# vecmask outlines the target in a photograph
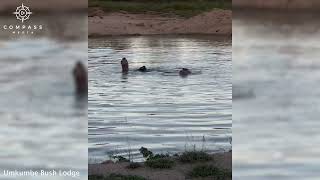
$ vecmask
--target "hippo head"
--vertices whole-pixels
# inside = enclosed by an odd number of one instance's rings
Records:
[[[146,72],[147,70],[146,66],[143,66],[138,69],[138,70],[142,72]]]
[[[190,70],[186,68],[181,68],[183,69],[179,71],[179,75],[183,77],[185,77],[189,75],[190,73],[191,75],[191,71]]]

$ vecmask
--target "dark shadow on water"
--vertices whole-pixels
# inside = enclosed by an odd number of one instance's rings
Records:
[[[127,82],[128,80],[128,73],[121,73],[121,79],[123,79],[122,82]]]
[[[74,107],[77,109],[87,109],[88,105],[88,94],[84,93],[75,93],[75,100]]]

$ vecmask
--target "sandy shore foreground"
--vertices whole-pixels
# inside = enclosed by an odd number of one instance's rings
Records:
[[[187,175],[193,168],[199,165],[205,165],[203,164],[213,165],[216,167],[227,170],[232,170],[232,152],[228,152],[222,153],[212,155],[214,159],[208,162],[188,163],[182,163],[176,162],[177,164],[171,169],[152,169],[148,167],[143,166],[139,168],[135,169],[130,169],[126,168],[129,163],[113,163],[93,164],[89,164],[88,169],[89,167],[89,175],[109,175],[113,173],[117,174],[128,175],[136,175],[144,177],[149,180],[179,180],[192,179]],[[202,180],[212,180],[212,176],[207,178],[202,178]]]
[[[232,10],[215,10],[208,12],[189,18],[176,17],[172,17],[164,16],[156,14],[131,14],[124,12],[110,13],[106,13],[98,9],[94,10],[89,10],[89,36],[121,35],[143,35],[166,34],[203,34],[226,35],[232,35]]]

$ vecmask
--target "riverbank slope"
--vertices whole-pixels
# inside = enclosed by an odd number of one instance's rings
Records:
[[[89,175],[99,175],[108,176],[114,174],[137,176],[143,177],[149,180],[157,180],[161,179],[172,180],[198,179],[201,177],[193,177],[192,174],[196,169],[199,174],[206,175],[200,172],[198,167],[208,167],[212,166],[218,169],[223,170],[231,174],[232,168],[232,152],[226,152],[224,153],[220,153],[211,155],[212,160],[205,162],[183,163],[175,160],[175,164],[172,168],[164,169],[156,169],[147,167],[142,163],[139,164],[142,166],[134,169],[127,168],[130,163],[126,162],[117,162],[115,163],[108,161],[106,163],[98,164],[89,164],[88,169],[89,167]],[[211,180],[214,176],[202,176],[202,180],[210,179]],[[229,175],[225,179],[227,180],[232,178]],[[208,174],[208,171],[205,173]],[[90,176],[89,176],[89,180],[90,180]]]
[[[231,36],[232,32],[232,11],[219,9],[208,11],[189,18],[172,15],[169,16],[164,14],[154,13],[140,13],[116,12],[105,12],[98,8],[89,9],[89,37],[113,35],[149,35],[172,34],[202,34],[225,35]]]

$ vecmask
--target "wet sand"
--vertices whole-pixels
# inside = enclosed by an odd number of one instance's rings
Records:
[[[219,168],[229,170],[231,171],[232,167],[232,152],[221,153],[212,155],[214,160],[208,162],[188,163],[182,163],[176,162],[175,166],[171,169],[153,169],[143,166],[139,168],[135,169],[129,169],[125,167],[130,163],[115,163],[108,161],[106,163],[96,164],[89,164],[88,169],[89,167],[89,175],[109,175],[113,173],[125,175],[135,175],[142,176],[150,180],[164,180],[162,179],[171,180],[178,180],[193,179],[188,176],[188,174],[192,169],[198,165],[205,165],[203,164],[213,165]],[[212,180],[212,177],[208,177],[206,178],[202,178],[202,180]]]
[[[107,13],[96,8],[89,10],[89,37],[112,35],[149,35],[172,34],[203,34],[226,35],[232,36],[232,10],[215,10],[208,12],[206,12],[190,18],[184,18],[176,16],[172,16],[156,14],[134,14],[123,12]]]

